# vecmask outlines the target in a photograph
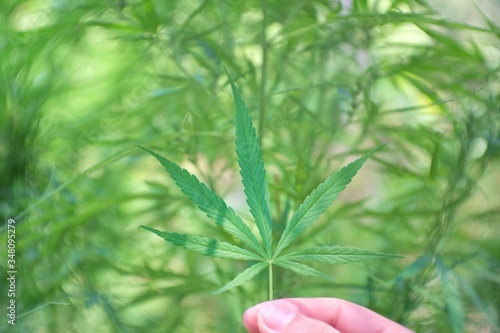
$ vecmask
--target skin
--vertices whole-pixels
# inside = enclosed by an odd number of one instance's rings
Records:
[[[247,310],[243,316],[243,322],[249,333],[374,333],[412,333],[414,332],[364,307],[344,300],[332,298],[291,298],[289,299],[282,299],[261,303]]]

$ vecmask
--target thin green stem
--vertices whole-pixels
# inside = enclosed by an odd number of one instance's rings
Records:
[[[269,299],[269,300],[273,300],[273,266],[271,262],[269,265]]]

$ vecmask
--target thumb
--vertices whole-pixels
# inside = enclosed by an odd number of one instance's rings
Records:
[[[291,304],[281,303],[265,302],[258,307],[257,321],[259,333],[332,333],[338,333],[340,332],[323,322],[305,316],[298,313],[297,308]]]

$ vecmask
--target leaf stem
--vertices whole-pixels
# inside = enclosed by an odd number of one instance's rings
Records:
[[[273,267],[272,263],[269,263],[269,297],[268,295],[269,300],[273,300]]]

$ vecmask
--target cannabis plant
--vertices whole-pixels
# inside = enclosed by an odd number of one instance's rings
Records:
[[[261,242],[255,236],[247,225],[218,195],[186,170],[168,159],[148,149],[141,147],[160,161],[177,185],[190,200],[222,229],[245,244],[247,249],[227,242],[201,236],[162,231],[146,226],[141,227],[154,233],[173,244],[207,256],[256,262],[224,286],[214,292],[216,294],[240,285],[267,268],[269,276],[269,299],[273,299],[273,265],[304,275],[334,281],[331,277],[301,262],[308,261],[332,264],[357,262],[383,258],[392,258],[396,256],[353,247],[337,246],[328,246],[312,247],[287,253],[283,253],[326,209],[351,180],[369,157],[381,147],[375,148],[330,176],[308,195],[287,224],[276,246],[273,245],[273,226],[268,187],[260,143],[249,112],[233,80],[229,78],[234,99],[235,107],[236,151],[247,202],[259,233]]]

